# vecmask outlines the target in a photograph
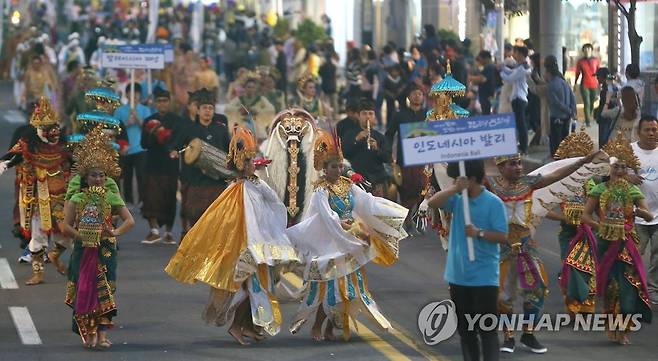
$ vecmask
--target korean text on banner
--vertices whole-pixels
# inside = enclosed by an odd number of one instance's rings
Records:
[[[402,142],[403,157],[405,166],[410,166],[488,158],[504,155],[509,155],[517,153],[517,143],[515,119],[512,113],[499,114],[428,122],[408,123],[401,124],[400,130]]]

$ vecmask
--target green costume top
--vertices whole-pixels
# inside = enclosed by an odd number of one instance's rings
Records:
[[[626,231],[624,225],[628,225],[632,228],[634,224],[634,209],[635,201],[644,198],[644,196],[639,188],[624,179],[620,179],[613,182],[608,181],[597,185],[589,192],[589,197],[594,197],[599,199],[599,206],[598,215],[600,219],[600,227],[598,233],[602,239],[614,241],[625,238]]]

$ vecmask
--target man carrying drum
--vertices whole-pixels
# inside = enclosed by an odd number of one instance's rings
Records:
[[[187,148],[186,152],[192,152],[185,155],[185,162],[183,162],[183,171],[186,175],[186,184],[181,190],[183,202],[181,216],[188,222],[188,227],[183,229],[183,234],[192,227],[210,205],[226,187],[229,173],[225,168],[225,163],[214,161],[201,161],[206,159],[210,160],[225,158],[230,142],[229,132],[225,124],[213,120],[215,116],[214,109],[215,100],[211,92],[204,88],[194,93],[199,105],[198,121],[180,128],[180,133],[175,136],[176,140],[171,146],[170,158],[176,158],[180,156],[177,150]],[[187,146],[194,144],[193,150]]]
[[[178,161],[169,158],[169,146],[174,128],[177,129],[182,121],[179,116],[170,111],[171,100],[169,92],[157,86],[153,91],[155,106],[157,112],[144,120],[144,126],[142,131],[141,146],[147,150],[144,187],[142,216],[149,221],[150,231],[142,242],[144,244],[153,244],[161,241],[167,244],[177,244],[171,232],[173,227],[176,211],[176,196],[178,181]],[[164,237],[160,233],[160,229],[163,225],[165,229]]]

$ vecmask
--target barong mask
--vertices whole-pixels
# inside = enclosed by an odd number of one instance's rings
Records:
[[[41,97],[38,102],[30,118],[30,123],[37,131],[37,135],[44,143],[51,144],[55,144],[59,142],[61,131],[59,125],[57,116],[49,100],[45,97]]]
[[[282,143],[289,143],[292,141],[301,142],[301,140],[308,132],[313,130],[312,125],[314,121],[312,115],[302,109],[290,109],[282,112],[277,115],[274,122],[276,125],[275,131],[277,132],[277,137],[283,146],[286,146]],[[282,119],[277,122],[278,119]]]

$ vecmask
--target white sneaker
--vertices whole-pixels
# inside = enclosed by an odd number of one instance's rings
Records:
[[[149,232],[149,233],[144,240],[141,241],[142,244],[153,244],[161,241],[162,237],[158,234],[154,232]]]

